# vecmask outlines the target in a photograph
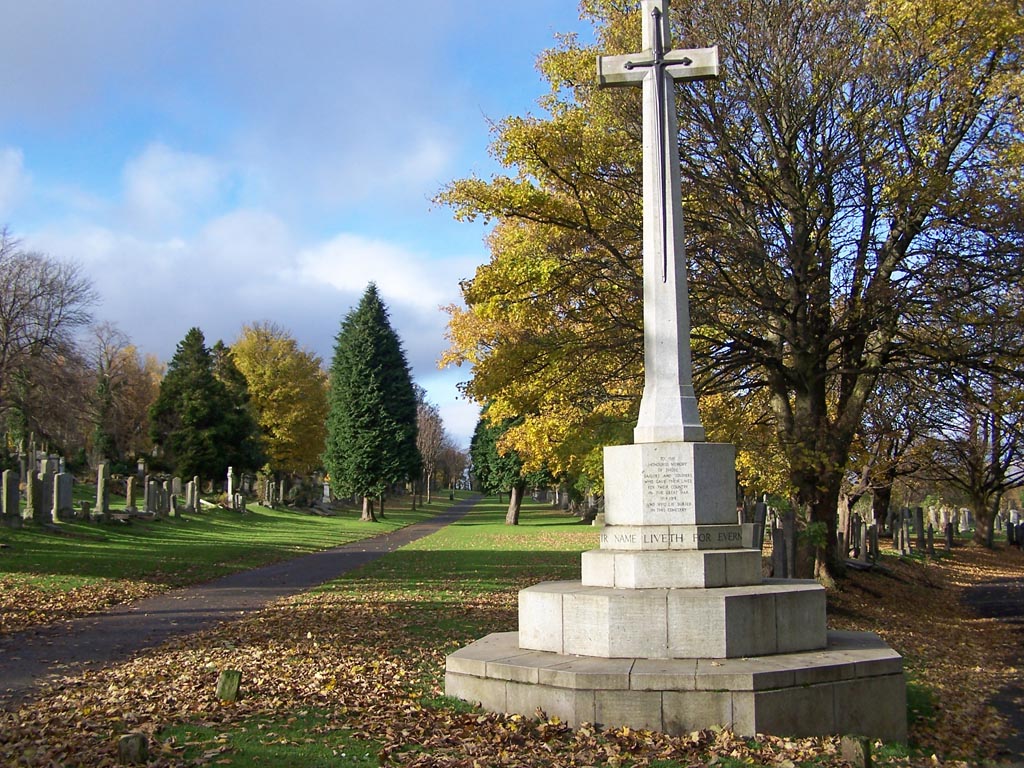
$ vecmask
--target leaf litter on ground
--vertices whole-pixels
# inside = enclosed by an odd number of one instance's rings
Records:
[[[130,660],[54,683],[14,712],[0,713],[0,764],[15,766],[117,766],[116,736],[135,730],[149,735],[152,767],[231,764],[228,735],[259,718],[272,721],[315,710],[324,718],[317,733],[343,732],[377,746],[381,765],[436,766],[591,766],[706,765],[717,759],[731,764],[843,766],[837,738],[743,738],[721,728],[677,736],[627,728],[600,729],[586,723],[575,729],[538,711],[533,718],[468,710],[443,698],[444,655],[485,634],[515,628],[517,590],[544,578],[565,578],[564,568],[543,564],[511,575],[498,591],[467,588],[439,562],[436,573],[406,581],[386,569],[367,569],[326,588],[281,601],[253,615],[146,652]],[[969,766],[994,757],[1008,726],[990,704],[992,692],[1021,674],[1021,634],[1009,623],[977,618],[962,602],[964,590],[973,584],[1023,575],[1024,555],[1006,547],[991,551],[965,544],[951,556],[923,561],[885,557],[886,571],[852,572],[829,597],[831,628],[875,631],[903,655],[911,683],[932,693],[932,705],[911,723],[914,755],[889,758],[886,763],[911,766]],[[224,736],[198,755],[185,758],[185,745],[161,734],[177,725],[204,726]],[[222,669],[243,670],[242,699],[229,705],[215,699],[216,680]]]

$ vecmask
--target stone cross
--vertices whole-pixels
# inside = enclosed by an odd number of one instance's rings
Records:
[[[642,0],[643,51],[636,54],[598,57],[598,81],[601,86],[643,86],[643,261],[644,289],[645,386],[633,442],[640,443],[705,440],[693,389],[688,298],[681,201],[681,184],[677,145],[678,125],[674,92],[674,82],[716,78],[718,74],[718,47],[695,49],[671,49],[667,0]]]

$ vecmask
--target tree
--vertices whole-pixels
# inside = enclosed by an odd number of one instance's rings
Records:
[[[240,392],[231,393],[225,384],[215,373],[216,363],[200,329],[192,327],[178,345],[159,388],[159,393],[150,411],[151,437],[161,450],[163,461],[184,476],[224,477],[229,466],[253,470],[259,466],[259,454],[252,446],[258,435],[253,424],[240,415]],[[227,370],[222,359],[222,372]]]
[[[224,385],[230,406],[224,414],[223,435],[228,448],[228,465],[251,469],[255,469],[263,465],[266,459],[261,432],[250,396],[246,379],[235,363],[233,352],[219,339],[211,349],[214,376]]]
[[[321,359],[311,351],[300,349],[296,341],[282,328],[272,323],[257,323],[244,326],[240,335],[231,348],[236,365],[246,379],[251,403],[262,431],[271,469],[288,473],[307,474],[320,465],[326,437],[325,422],[328,414],[326,380]]]
[[[346,315],[336,338],[330,374],[328,401],[327,437],[323,460],[335,492],[342,496],[356,495],[363,497],[363,520],[375,520],[370,499],[383,496],[394,483],[419,475],[420,459],[417,449],[417,398],[401,343],[390,324],[387,311],[374,284],[370,283],[357,307]]]
[[[442,457],[447,441],[443,423],[437,406],[425,400],[425,391],[417,387],[417,448],[422,459],[424,492],[428,504],[431,500],[431,488],[434,474]]]
[[[94,464],[105,458],[120,462],[150,450],[148,413],[157,396],[161,372],[157,360],[150,355],[143,361],[127,335],[109,323],[101,323],[93,327],[91,342],[86,352],[91,376],[94,382],[92,395],[88,400],[87,410],[91,428],[91,448]]]
[[[499,494],[505,492],[509,494],[509,504],[505,521],[507,525],[518,525],[522,501],[527,482],[523,472],[523,463],[516,451],[500,447],[500,439],[514,424],[513,419],[495,423],[490,420],[486,408],[479,419],[471,440],[470,451],[472,466],[472,472],[481,488],[487,494]]]
[[[15,424],[37,420],[37,415],[27,412],[31,399],[39,394],[36,390],[47,383],[32,374],[52,368],[75,355],[74,333],[90,321],[90,307],[97,301],[94,289],[77,264],[57,261],[44,254],[24,250],[5,228],[0,231],[0,416],[7,417],[12,408],[21,411],[15,418]]]
[[[837,503],[862,418],[881,377],[955,365],[983,370],[992,350],[944,343],[981,296],[1022,276],[1019,178],[1022,23],[1011,2],[970,6],[941,0],[931,3],[783,0],[727,1],[673,6],[674,37],[688,46],[720,44],[727,74],[720,82],[683,86],[677,93],[694,342],[704,353],[695,359],[700,393],[766,393],[778,447],[785,459],[793,502],[809,521],[822,524],[829,534],[816,571],[823,577],[841,564],[835,545]],[[484,216],[498,220],[490,239],[492,258],[463,289],[467,310],[452,309],[450,360],[472,362],[475,371],[467,392],[496,406],[496,416],[521,414],[523,423],[506,437],[531,465],[565,452],[531,436],[545,432],[556,447],[580,442],[596,416],[606,424],[632,419],[640,392],[640,142],[638,94],[597,92],[591,84],[593,54],[634,51],[640,20],[615,0],[588,0],[583,9],[597,24],[597,46],[584,48],[571,38],[541,59],[553,89],[543,102],[551,118],[511,118],[499,124],[493,152],[516,176],[455,181],[440,196],[462,217]]]

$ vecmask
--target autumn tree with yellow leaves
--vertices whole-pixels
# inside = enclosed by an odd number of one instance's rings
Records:
[[[834,548],[838,497],[862,420],[882,376],[906,377],[923,370],[990,368],[983,335],[970,334],[971,308],[1024,276],[1021,222],[1021,61],[1024,23],[1013,0],[971,5],[956,0],[717,0],[673,6],[673,36],[678,46],[720,45],[722,79],[677,88],[696,377],[700,397],[718,394],[762,401],[791,498],[807,520],[825,524],[830,535],[816,565],[823,576],[842,559]],[[540,57],[540,69],[552,88],[540,103],[547,115],[509,118],[497,124],[492,151],[509,175],[455,181],[438,196],[461,218],[492,219],[491,258],[464,287],[465,309],[451,307],[449,360],[473,364],[466,390],[497,419],[522,419],[502,440],[530,465],[548,464],[556,473],[596,466],[595,449],[605,442],[626,442],[642,387],[641,264],[641,142],[639,93],[598,91],[593,84],[595,55],[633,52],[640,37],[637,4],[620,0],[584,0],[583,12],[596,26],[596,43],[588,47],[569,37]],[[957,337],[978,338],[976,346],[948,343]]]
[[[325,424],[327,415],[326,377],[320,358],[312,352],[302,349],[286,330],[273,323],[255,323],[244,327],[231,348],[236,366],[247,381],[251,404],[260,426],[271,469],[278,472],[306,474],[319,466],[326,438]]]

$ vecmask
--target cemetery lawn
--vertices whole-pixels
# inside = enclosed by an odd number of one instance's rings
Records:
[[[707,730],[679,738],[628,729],[600,730],[588,725],[572,731],[559,721],[484,713],[443,696],[444,655],[490,632],[513,630],[517,622],[517,590],[538,581],[579,577],[579,553],[598,545],[598,531],[546,506],[525,503],[520,527],[503,526],[504,505],[486,499],[459,522],[316,590],[281,601],[260,612],[46,689],[15,713],[0,714],[0,765],[115,766],[117,736],[138,730],[150,737],[150,768],[191,765],[262,766],[651,766],[680,768],[700,765],[841,766],[838,739],[739,738],[728,732]],[[911,748],[887,748],[877,764],[927,766],[973,766],[991,757],[1006,726],[988,707],[988,698],[1002,683],[1020,677],[1020,636],[1011,624],[978,620],[960,603],[967,586],[983,581],[1021,576],[1024,558],[1018,550],[985,551],[964,543],[949,556],[927,560],[884,557],[885,573],[852,573],[830,597],[830,627],[877,631],[904,656],[911,685]],[[214,696],[218,674],[226,668],[242,671],[241,700],[222,704]]]
[[[385,510],[385,517],[376,524],[360,523],[358,511],[344,511],[333,517],[322,517],[284,509],[275,510],[251,504],[244,514],[217,507],[179,517],[102,525],[74,520],[47,529],[29,522],[18,531],[0,527],[0,635],[89,613],[146,596],[385,533],[428,518],[448,505],[447,499],[412,513],[407,502]]]

